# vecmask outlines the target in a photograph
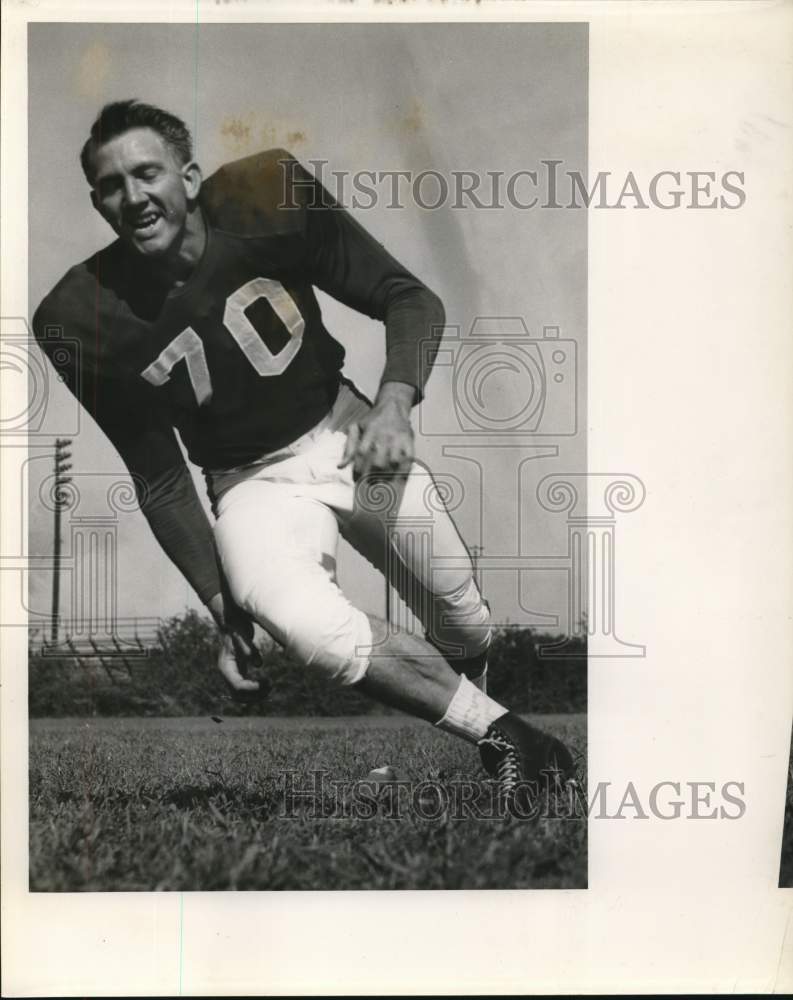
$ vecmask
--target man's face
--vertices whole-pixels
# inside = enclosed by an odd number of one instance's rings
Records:
[[[184,232],[190,202],[197,197],[200,186],[200,173],[195,163],[181,165],[171,149],[158,133],[148,128],[134,128],[112,139],[95,149],[93,157],[95,172],[94,185],[91,195],[94,206],[122,240],[140,254],[150,257],[160,256],[179,246]]]

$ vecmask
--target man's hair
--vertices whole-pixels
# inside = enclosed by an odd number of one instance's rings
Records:
[[[138,128],[148,128],[158,133],[170,148],[180,163],[185,164],[193,159],[192,137],[189,130],[183,121],[174,115],[157,107],[134,99],[109,103],[104,106],[91,127],[90,136],[81,150],[80,159],[82,168],[88,182],[93,186],[94,176],[93,154],[99,146],[131,129]]]

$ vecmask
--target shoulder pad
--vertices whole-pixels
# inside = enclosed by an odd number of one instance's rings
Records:
[[[313,181],[290,153],[282,149],[271,149],[225,164],[209,177],[202,186],[200,201],[210,224],[216,228],[236,235],[256,237],[298,232],[304,227],[304,213],[293,192],[292,178],[300,177],[305,187],[307,181]]]
[[[87,324],[89,329],[96,325],[97,291],[116,290],[123,272],[124,252],[121,241],[117,240],[68,270],[41,302],[34,317],[34,328],[42,324],[71,324],[78,327]]]

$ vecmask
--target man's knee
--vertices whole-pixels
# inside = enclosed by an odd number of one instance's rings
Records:
[[[303,665],[316,668],[335,683],[346,686],[354,684],[363,678],[368,668],[372,644],[372,634],[368,618],[362,611],[350,605],[336,614],[313,618],[307,625],[301,621],[297,623],[287,644],[288,651]]]
[[[361,680],[368,668],[372,642],[372,633],[367,615],[347,602],[341,593],[313,592],[307,586],[291,596],[279,588],[267,588],[267,594],[254,587],[237,602],[283,646],[289,655],[300,665],[317,669],[336,684],[351,685]]]
[[[434,595],[431,619],[427,632],[428,638],[435,644],[448,650],[454,656],[462,658],[476,657],[486,652],[490,644],[492,636],[492,617],[488,603],[484,600],[473,577],[470,577],[450,593]]]

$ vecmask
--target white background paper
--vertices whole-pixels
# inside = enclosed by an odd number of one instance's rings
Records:
[[[627,634],[648,646],[644,660],[593,660],[589,668],[589,779],[647,790],[658,781],[744,781],[747,811],[741,820],[591,820],[589,839],[589,891],[461,893],[27,895],[25,630],[8,630],[3,637],[2,689],[3,827],[3,990],[7,994],[301,993],[790,990],[793,986],[793,949],[788,929],[793,891],[776,889],[793,701],[790,654],[793,483],[791,475],[792,304],[791,120],[793,9],[783,3],[399,5],[406,17],[590,20],[590,169],[649,176],[660,170],[744,170],[747,201],[739,211],[591,211],[589,233],[589,471],[632,472],[647,485],[647,500],[620,530],[619,618]],[[24,19],[196,19],[193,5],[40,4],[6,3],[3,14],[2,315],[27,315]],[[200,4],[201,19],[314,16],[397,17],[392,6],[355,3],[328,7]],[[16,455],[3,450],[3,518],[17,516]]]

